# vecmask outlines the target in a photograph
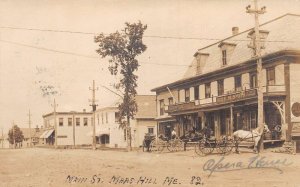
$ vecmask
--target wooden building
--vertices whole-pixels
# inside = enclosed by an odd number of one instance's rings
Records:
[[[215,137],[218,138],[224,135],[230,135],[235,131],[240,129],[249,130],[253,129],[257,127],[257,65],[256,60],[253,56],[253,50],[248,47],[252,42],[252,38],[254,33],[253,28],[238,33],[236,26],[233,29],[233,35],[196,51],[194,55],[194,59],[181,80],[152,89],[157,94],[157,117],[159,133],[169,136],[172,129],[176,130],[178,135],[181,136],[191,130],[199,130],[203,128],[205,124],[211,128]],[[260,35],[262,39],[262,60],[263,64],[262,79],[264,99],[264,121],[272,132],[270,139],[290,139],[293,126],[300,126],[300,118],[295,116],[291,112],[291,106],[296,102],[300,102],[300,34],[298,31],[300,28],[300,15],[287,14],[260,25]]]

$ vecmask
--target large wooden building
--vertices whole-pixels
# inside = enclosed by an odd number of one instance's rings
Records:
[[[253,51],[249,46],[251,43],[254,32],[253,28],[239,33],[237,27],[234,27],[232,36],[200,49],[194,54],[194,59],[181,80],[152,89],[157,95],[157,117],[159,133],[169,136],[172,129],[175,129],[180,136],[193,129],[198,130],[202,129],[206,123],[213,131],[214,136],[218,138],[223,135],[230,135],[235,131],[239,129],[250,130],[257,127],[257,76],[256,78],[257,59],[253,58]],[[263,92],[264,98],[264,121],[269,127],[272,132],[270,139],[290,139],[293,126],[295,130],[300,124],[300,118],[293,115],[291,109],[293,104],[300,101],[300,35],[299,31],[300,27],[300,15],[287,14],[263,24],[260,27],[260,34],[263,48],[262,53],[263,68],[262,75]],[[281,133],[277,132],[281,127]]]

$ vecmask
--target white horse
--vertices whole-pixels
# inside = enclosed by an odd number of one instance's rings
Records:
[[[236,152],[240,153],[239,152],[238,149],[238,143],[242,141],[254,141],[254,151],[256,154],[258,150],[257,149],[258,144],[261,138],[263,133],[268,132],[270,131],[267,125],[264,125],[264,128],[262,129],[259,127],[251,131],[239,130],[235,131],[233,134],[234,139],[236,143],[235,145],[236,147]]]

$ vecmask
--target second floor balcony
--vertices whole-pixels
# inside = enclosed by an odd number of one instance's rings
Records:
[[[165,112],[169,113],[170,114],[178,112],[195,110],[196,109],[200,109],[207,106],[216,105],[228,104],[232,103],[249,99],[257,98],[257,90],[258,89],[255,88],[251,89],[245,89],[238,91],[231,91],[219,96],[212,96],[208,98],[205,98],[193,101],[184,102],[171,105],[165,107]],[[265,96],[270,96],[274,95],[276,96],[281,95],[285,96],[285,85],[270,85],[262,87]]]

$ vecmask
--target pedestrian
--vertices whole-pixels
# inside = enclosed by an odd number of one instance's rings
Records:
[[[176,133],[175,128],[174,128],[171,134],[171,138],[174,139],[176,138]]]

